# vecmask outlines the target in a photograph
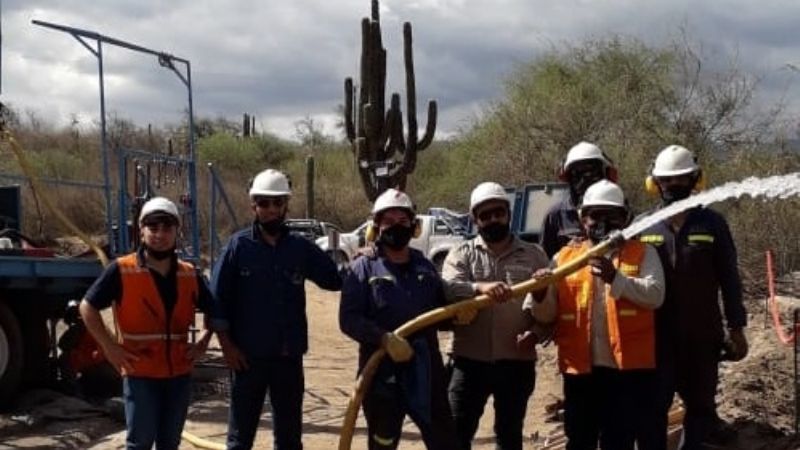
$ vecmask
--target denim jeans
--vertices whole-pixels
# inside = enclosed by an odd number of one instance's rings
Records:
[[[500,450],[521,450],[523,446],[523,424],[528,401],[533,392],[535,383],[535,361],[504,360],[493,362],[484,362],[462,357],[454,357],[449,390],[449,398],[456,424],[459,448],[463,450],[469,450],[489,395],[493,396],[495,412],[494,432],[496,436],[496,448]]]
[[[123,377],[123,392],[127,431],[126,446],[127,450],[149,450],[155,445],[158,450],[178,449],[191,397],[191,379],[189,374],[181,376],[161,379],[137,377]]]
[[[249,369],[234,372],[232,380],[227,442],[227,449],[232,450],[248,449],[252,448],[266,395],[269,392],[272,412],[274,441],[273,448],[277,450],[302,450],[301,436],[302,430],[302,408],[304,389],[304,381],[302,356],[295,357],[279,357],[264,359],[248,359]]]

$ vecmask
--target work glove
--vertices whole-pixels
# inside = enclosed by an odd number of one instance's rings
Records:
[[[387,332],[382,336],[381,343],[383,348],[394,362],[407,362],[413,357],[414,352],[410,344],[406,339],[391,332]]]
[[[739,361],[743,359],[747,356],[749,348],[746,337],[742,328],[736,328],[730,330],[728,335],[723,343],[722,353],[720,359],[724,361]]]

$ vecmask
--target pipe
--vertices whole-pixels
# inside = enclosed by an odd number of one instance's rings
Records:
[[[795,329],[792,333],[787,333],[783,325],[782,325],[776,297],[774,278],[774,269],[772,252],[769,250],[766,251],[767,277],[769,297],[767,301],[769,313],[771,313],[773,325],[777,336],[780,342],[785,345],[791,345],[795,339]]]
[[[621,232],[615,232],[604,241],[591,248],[584,254],[578,258],[562,266],[555,268],[550,276],[531,279],[512,286],[512,296],[517,297],[539,290],[561,279],[585,266],[590,258],[601,255],[624,241],[624,237]],[[350,450],[358,412],[364,396],[370,385],[373,376],[386,352],[382,349],[374,352],[365,365],[356,383],[355,389],[348,403],[342,426],[338,448],[340,450]],[[399,336],[405,337],[431,325],[453,317],[459,312],[474,309],[481,309],[492,306],[493,302],[487,295],[481,295],[429,311],[405,323],[393,332]]]

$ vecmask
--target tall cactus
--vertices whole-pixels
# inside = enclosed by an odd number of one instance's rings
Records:
[[[392,93],[389,108],[385,113],[386,67],[386,51],[382,45],[378,0],[372,0],[371,19],[362,18],[362,47],[360,59],[360,84],[358,88],[358,100],[356,106],[356,89],[351,78],[346,78],[344,83],[345,97],[344,117],[346,134],[352,146],[362,184],[368,199],[372,201],[385,190],[392,187],[404,190],[407,178],[414,170],[417,158],[417,152],[426,149],[432,142],[436,127],[437,105],[435,101],[429,101],[426,129],[422,139],[418,139],[418,129],[416,113],[416,94],[412,42],[412,28],[409,22],[404,22],[403,29],[407,104],[407,136],[404,135],[403,117],[400,105],[400,94]]]

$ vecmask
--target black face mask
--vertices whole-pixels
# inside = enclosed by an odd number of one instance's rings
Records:
[[[412,238],[413,232],[413,227],[405,226],[397,224],[382,230],[381,230],[378,243],[384,245],[393,250],[400,250],[406,247]]]
[[[693,188],[692,186],[673,186],[668,189],[662,189],[661,192],[662,203],[665,205],[668,205],[674,202],[687,198],[691,195]]]
[[[585,192],[591,185],[604,178],[602,170],[602,166],[601,166],[594,170],[587,170],[580,172],[574,172],[570,174],[569,182],[570,194],[574,205],[579,205]]]
[[[155,250],[149,247],[145,244],[143,244],[146,251],[148,257],[155,259],[153,260],[161,261],[173,257],[175,254],[175,246],[167,250]]]
[[[258,224],[259,227],[262,231],[271,236],[277,236],[281,231],[284,223],[284,219],[282,216],[281,218],[275,219],[268,221],[263,222],[259,221]]]
[[[505,223],[493,222],[479,229],[478,232],[484,241],[488,243],[494,243],[499,242],[506,238],[509,234],[509,225]]]

